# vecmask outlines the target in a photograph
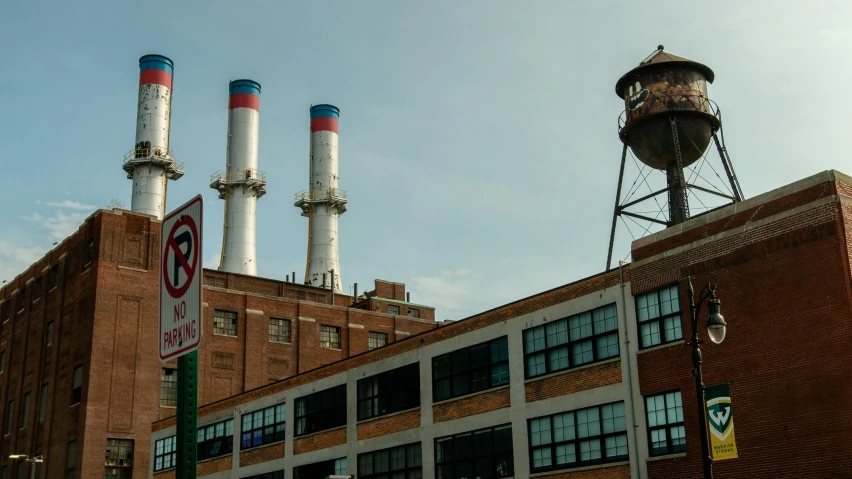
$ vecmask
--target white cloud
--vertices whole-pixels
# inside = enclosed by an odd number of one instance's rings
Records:
[[[0,242],[0,280],[10,281],[20,274],[44,255],[45,248],[32,246],[28,247],[18,246],[5,242]]]
[[[84,213],[74,212],[66,215],[62,210],[58,210],[51,216],[46,217],[38,213],[33,213],[27,216],[21,216],[24,220],[40,224],[47,231],[52,241],[62,241],[76,231],[87,217],[89,213]]]
[[[417,294],[415,302],[432,306],[436,308],[436,319],[461,319],[459,315],[470,310],[471,296],[471,283],[470,270],[464,269],[456,270],[440,270],[437,275],[421,276],[415,276],[412,281],[411,288]]]
[[[44,204],[47,206],[70,209],[74,210],[83,211],[91,211],[97,209],[97,207],[93,205],[88,205],[75,201],[65,200],[61,202],[45,202]],[[37,204],[40,204],[40,201],[37,201]]]

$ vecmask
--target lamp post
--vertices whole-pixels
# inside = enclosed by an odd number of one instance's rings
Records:
[[[696,394],[699,414],[699,428],[701,439],[703,470],[705,479],[712,479],[712,459],[708,439],[707,422],[702,371],[702,354],[699,346],[700,342],[698,332],[698,318],[700,309],[705,300],[708,300],[709,315],[707,321],[707,330],[708,336],[713,343],[719,344],[725,339],[726,329],[726,323],[720,312],[720,301],[715,297],[716,286],[709,283],[704,286],[699,294],[697,305],[694,300],[694,292],[690,276],[688,279],[688,294],[690,305],[692,336],[691,344],[692,348],[693,375],[695,379]]]

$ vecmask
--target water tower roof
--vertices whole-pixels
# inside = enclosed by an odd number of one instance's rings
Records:
[[[618,81],[615,88],[616,93],[619,97],[624,98],[624,87],[629,84],[633,83],[636,74],[649,72],[654,70],[678,67],[695,69],[702,73],[707,81],[712,83],[715,76],[712,70],[707,66],[697,62],[665,52],[661,47],[656,52],[644,60],[636,67],[621,77]]]

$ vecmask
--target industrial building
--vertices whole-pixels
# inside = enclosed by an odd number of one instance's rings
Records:
[[[0,477],[67,478],[140,478],[149,475],[151,422],[176,414],[177,362],[159,363],[158,346],[161,220],[167,211],[167,182],[182,177],[184,165],[172,157],[169,140],[174,63],[162,55],[146,55],[140,59],[139,97],[135,146],[124,158],[123,169],[133,181],[131,210],[97,210],[69,237],[0,289],[0,385],[4,434],[0,442]],[[295,272],[283,272],[277,280],[257,277],[255,241],[257,199],[266,192],[265,176],[258,169],[259,84],[249,79],[230,82],[228,94],[229,130],[226,170],[212,174],[211,185],[224,200],[225,230],[219,270],[204,270],[204,340],[199,351],[199,404],[208,404],[437,327],[433,307],[413,303],[403,283],[376,280],[373,290],[341,295],[337,241],[337,215],[344,209],[345,193],[337,191],[337,107],[313,107],[310,120],[312,171],[332,171],[333,186],[316,180],[306,192],[298,194],[296,204],[315,227],[303,281],[297,281]],[[42,462],[9,459],[9,455],[24,455]],[[333,111],[333,119],[327,112],[318,123],[316,110]]]
[[[729,330],[722,344],[703,343],[705,385],[729,383],[739,458],[713,463],[715,478],[852,478],[852,417],[850,371],[852,363],[852,178],[835,171],[827,171],[684,222],[632,243],[633,262],[396,342],[200,407],[197,474],[204,478],[318,479],[334,474],[363,479],[380,477],[419,478],[703,478],[697,409],[690,351],[685,339],[691,336],[686,284],[688,276],[694,285],[715,284]],[[174,477],[175,417],[154,422],[149,473],[156,479]]]

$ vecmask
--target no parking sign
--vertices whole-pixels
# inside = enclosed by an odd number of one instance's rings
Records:
[[[159,356],[161,361],[165,362],[195,350],[199,347],[202,333],[202,244],[203,197],[200,194],[165,217],[162,224],[161,248]]]

